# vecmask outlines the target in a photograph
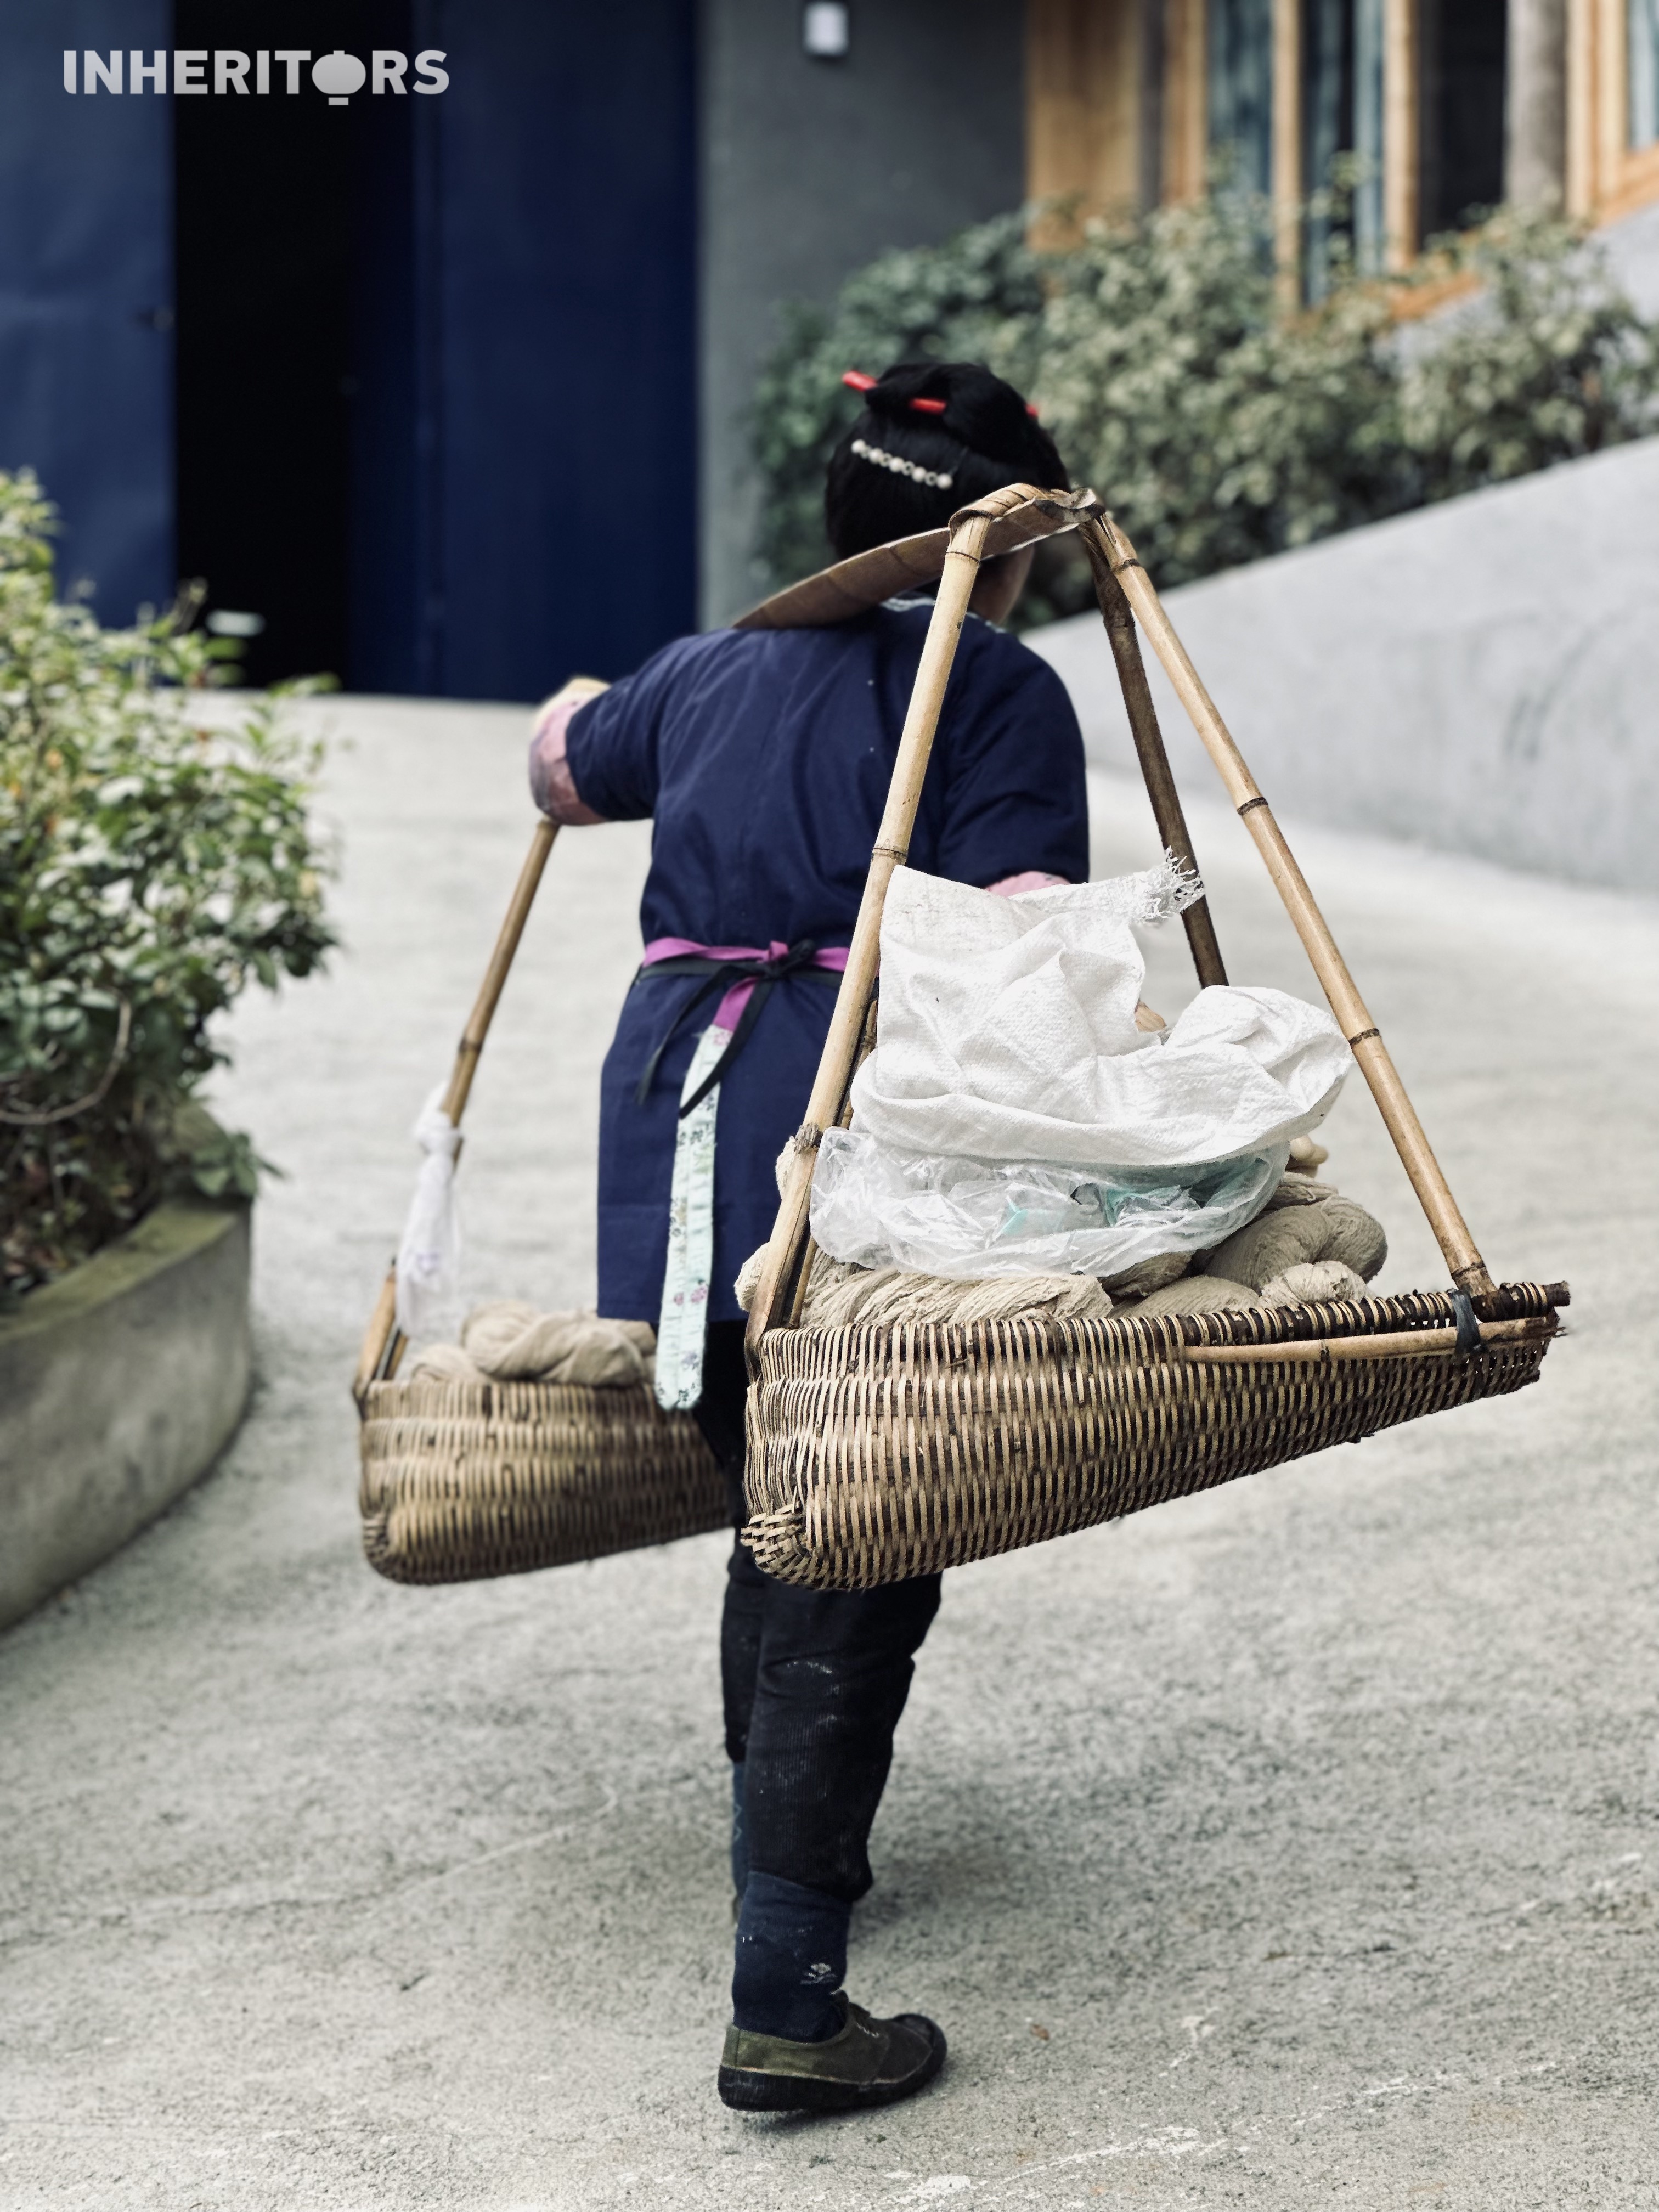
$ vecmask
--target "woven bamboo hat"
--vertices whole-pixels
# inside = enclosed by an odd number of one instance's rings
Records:
[[[951,525],[888,543],[836,563],[776,593],[735,619],[731,627],[743,630],[830,626],[850,618],[904,592],[935,584],[941,574],[956,516]],[[988,561],[1075,528],[1081,516],[1103,512],[1093,492],[1045,492],[1022,485],[1023,503],[991,526],[983,557]]]

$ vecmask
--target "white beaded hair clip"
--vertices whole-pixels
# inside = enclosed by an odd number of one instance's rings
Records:
[[[857,457],[919,483],[939,489],[951,489],[953,480],[951,474],[933,471],[871,445],[860,438],[852,440],[850,450]]]

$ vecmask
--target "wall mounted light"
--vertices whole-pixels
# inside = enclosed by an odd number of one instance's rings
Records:
[[[850,49],[850,11],[844,0],[808,0],[802,15],[802,38],[804,51],[813,58],[845,59]]]

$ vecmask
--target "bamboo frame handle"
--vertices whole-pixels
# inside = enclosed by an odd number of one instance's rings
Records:
[[[1362,1070],[1454,1279],[1474,1300],[1491,1300],[1497,1288],[1455,1200],[1382,1037],[1263,794],[1197,674],[1127,537],[1109,516],[1097,527],[1113,574],[1159,659],[1266,864],[1349,1046]]]
[[[482,983],[462,1034],[441,1108],[453,1127],[459,1127],[484,1044],[560,826],[546,817],[538,817]],[[406,1341],[396,1324],[396,1255],[379,1293],[362,1340],[353,1383],[353,1393],[361,1407],[368,1384],[395,1375]],[[570,678],[555,696],[556,700],[593,698],[610,687],[598,679],[579,676]]]
[[[394,1255],[380,1290],[362,1340],[352,1386],[354,1398],[362,1406],[364,1393],[369,1383],[379,1377],[386,1364],[396,1332],[397,1262]],[[395,1371],[396,1358],[391,1358],[391,1367]]]
[[[1457,1329],[1439,1328],[1354,1337],[1293,1340],[1280,1343],[1233,1346],[1182,1345],[1179,1355],[1184,1362],[1200,1364],[1353,1364],[1400,1357],[1457,1357]],[[1547,1341],[1561,1331],[1553,1316],[1477,1322],[1481,1347]]]
[[[453,1126],[459,1127],[465,1109],[478,1061],[559,828],[556,823],[544,817],[538,819],[479,991],[458,1046],[456,1060],[442,1103],[442,1109]]]
[[[1079,535],[1088,558],[1103,623],[1115,660],[1136,752],[1162,843],[1184,869],[1202,880],[1183,810],[1168,758],[1135,633],[1133,611],[1111,568],[1108,547],[1098,521],[1091,515],[1079,521]],[[1206,896],[1182,911],[1182,920],[1200,987],[1224,986],[1228,981]]]
[[[1024,502],[1060,498],[1019,484],[1006,488],[953,517],[950,543],[907,714],[836,1003],[804,1121],[795,1137],[793,1165],[781,1200],[747,1325],[745,1342],[752,1372],[766,1331],[798,1317],[804,1297],[809,1255],[809,1192],[823,1133],[839,1121],[845,1105],[878,971],[880,926],[887,889],[895,868],[905,862],[935,730],[990,525]]]
[[[454,1127],[459,1127],[481,1054],[559,827],[544,817],[538,819],[479,991],[463,1031],[441,1109]],[[378,1296],[361,1347],[352,1389],[360,1401],[369,1382],[394,1376],[405,1341],[396,1322],[397,1267],[395,1255]]]

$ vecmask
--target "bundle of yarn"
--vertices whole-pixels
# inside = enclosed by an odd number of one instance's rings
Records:
[[[1261,1215],[1180,1274],[1149,1289],[1135,1310],[1142,1314],[1200,1313],[1248,1305],[1282,1306],[1320,1301],[1358,1299],[1387,1260],[1385,1230],[1364,1206],[1309,1175],[1292,1173],[1284,1176]]]
[[[964,1281],[889,1267],[866,1269],[831,1259],[817,1253],[802,1314],[805,1325],[817,1328],[896,1322],[957,1323],[1037,1317],[1058,1320],[1101,1318],[1113,1310],[1112,1297],[1095,1278],[1086,1276],[1048,1274]]]
[[[434,1344],[418,1350],[406,1372],[457,1382],[523,1381],[620,1388],[649,1384],[653,1379],[656,1334],[648,1323],[605,1318],[586,1311],[546,1313],[523,1301],[503,1299],[475,1308],[462,1325],[459,1345]]]

